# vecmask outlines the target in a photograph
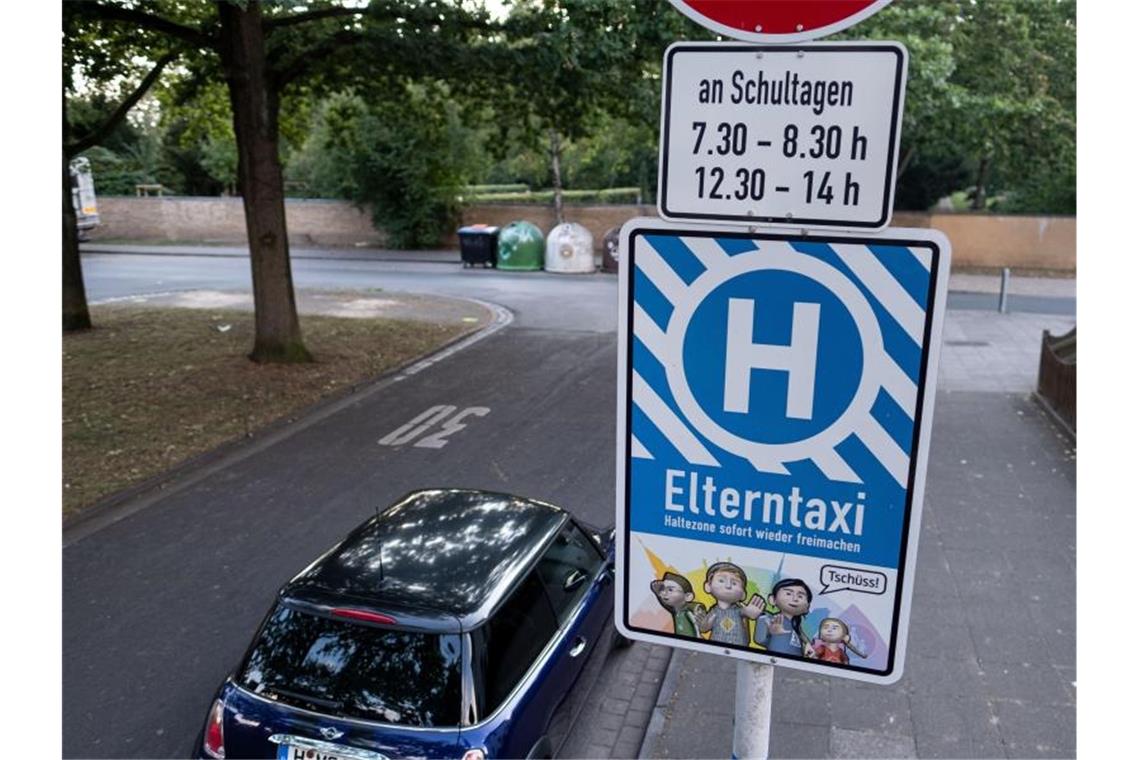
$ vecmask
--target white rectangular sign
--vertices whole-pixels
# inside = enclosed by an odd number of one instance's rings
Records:
[[[864,681],[890,683],[902,676],[950,257],[949,241],[936,230],[891,228],[875,234],[826,232],[809,235],[674,223],[642,218],[626,223],[620,238],[617,482],[616,625],[629,638]]]
[[[908,59],[906,48],[897,42],[855,42],[790,45],[754,45],[686,42],[673,44],[665,53],[658,203],[659,214],[666,219],[746,222],[762,226],[879,230],[889,225],[892,211]]]

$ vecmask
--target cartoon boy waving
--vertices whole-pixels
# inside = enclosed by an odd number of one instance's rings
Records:
[[[746,606],[742,604],[746,594],[746,576],[741,568],[731,562],[718,562],[708,568],[703,590],[716,600],[716,605],[706,613],[697,615],[699,631],[711,633],[709,640],[720,643],[748,646],[750,638],[748,620],[756,620],[763,612],[762,598],[754,594]]]
[[[796,578],[787,578],[779,581],[774,585],[768,599],[769,604],[777,608],[777,612],[763,617],[757,624],[754,640],[758,644],[766,647],[768,651],[784,654],[812,658],[816,658],[816,653],[802,629],[803,618],[809,612],[812,599],[812,592],[805,582]]]

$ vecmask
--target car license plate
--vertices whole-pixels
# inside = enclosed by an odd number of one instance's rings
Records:
[[[278,746],[277,760],[351,760],[348,756],[307,747],[283,744]]]

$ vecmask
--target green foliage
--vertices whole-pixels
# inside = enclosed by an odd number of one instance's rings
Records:
[[[461,123],[457,108],[449,101],[447,92],[439,86],[408,86],[400,99],[370,102],[358,94],[340,94],[329,98],[318,110],[308,141],[289,166],[289,179],[303,182],[319,196],[346,198],[371,208],[376,225],[386,231],[391,246],[413,248],[437,245],[443,234],[454,226],[458,218],[458,195],[470,178],[477,135]]]
[[[135,195],[137,184],[162,184],[168,186],[178,177],[167,158],[163,131],[160,127],[143,119],[125,119],[116,126],[102,143],[85,151],[81,154],[89,159],[98,195]],[[68,103],[68,111],[73,129],[83,133],[93,130],[106,118],[106,113],[114,108],[100,92],[85,99],[71,99]]]
[[[592,136],[592,126],[608,117],[623,117],[630,123],[655,123],[660,74],[660,61],[666,45],[694,26],[667,4],[651,0],[633,0],[617,3],[600,0],[537,0],[513,4],[501,43],[492,49],[486,75],[496,94],[496,109],[507,117],[500,124],[499,146],[511,145],[517,149],[513,154],[498,153],[501,165],[487,177],[493,181],[519,180],[540,186],[587,183],[605,187],[618,180],[618,171],[605,172],[607,159],[616,158],[619,166],[629,160],[637,167],[637,177],[621,179],[643,185],[649,180],[639,155],[610,150],[608,156],[600,156],[601,142],[593,152],[600,161],[589,167],[590,156],[576,157],[567,152],[576,143]],[[556,175],[553,166],[561,164],[565,170]]]
[[[952,152],[944,153],[933,151],[914,151],[911,159],[896,186],[895,209],[900,210],[926,211],[942,199],[969,185],[974,174],[969,163],[962,155]]]
[[[1075,3],[1071,0],[899,0],[846,34],[851,37],[901,40],[909,49],[910,59],[897,204],[899,208],[924,208],[929,201],[969,187],[977,205],[996,210],[1075,214]],[[996,203],[985,203],[986,196],[995,197]]]
[[[190,93],[177,86],[162,88],[156,94],[163,106],[163,124],[166,130],[166,144],[171,162],[181,168],[182,175],[174,183],[181,189],[194,183],[193,177],[207,177],[214,194],[225,192],[235,193],[237,188],[237,149],[230,110],[229,96],[224,82],[213,81],[197,87]]]
[[[574,188],[599,188],[636,187],[642,200],[651,201],[656,195],[658,160],[656,122],[636,122],[604,113],[598,116],[590,126],[590,134],[569,144],[564,152],[563,170],[567,186]]]
[[[372,202],[389,230],[407,229],[407,239],[428,242],[430,222],[416,222],[410,198],[427,198],[423,215],[444,230],[463,182],[552,187],[550,131],[561,136],[561,178],[566,188],[640,188],[643,201],[652,201],[656,191],[661,57],[669,41],[712,37],[660,0],[517,0],[501,28],[473,3],[455,0],[374,0],[355,16],[332,16],[275,28],[267,39],[267,57],[281,79],[281,152],[289,179],[308,194]],[[840,37],[897,40],[908,46],[910,61],[896,207],[923,210],[955,192],[982,196],[980,206],[1001,211],[1069,213],[1075,212],[1075,3],[1071,0],[898,0]],[[180,43],[182,55],[154,91],[161,116],[154,130],[124,122],[102,143],[111,153],[91,152],[98,187],[132,190],[135,181],[160,181],[180,193],[240,192],[227,89],[216,56],[149,30],[98,20],[77,3],[65,3],[65,83],[72,134],[93,129],[156,58]],[[212,4],[170,0],[152,0],[146,8],[195,30],[210,31],[217,21]],[[268,22],[298,13],[344,8],[346,2],[311,0],[267,4]],[[414,83],[447,81],[447,90]]]

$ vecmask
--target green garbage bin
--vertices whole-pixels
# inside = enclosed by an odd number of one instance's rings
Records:
[[[529,222],[520,220],[511,222],[500,231],[498,243],[498,268],[504,270],[536,271],[542,269],[545,255],[545,240],[540,228]]]

